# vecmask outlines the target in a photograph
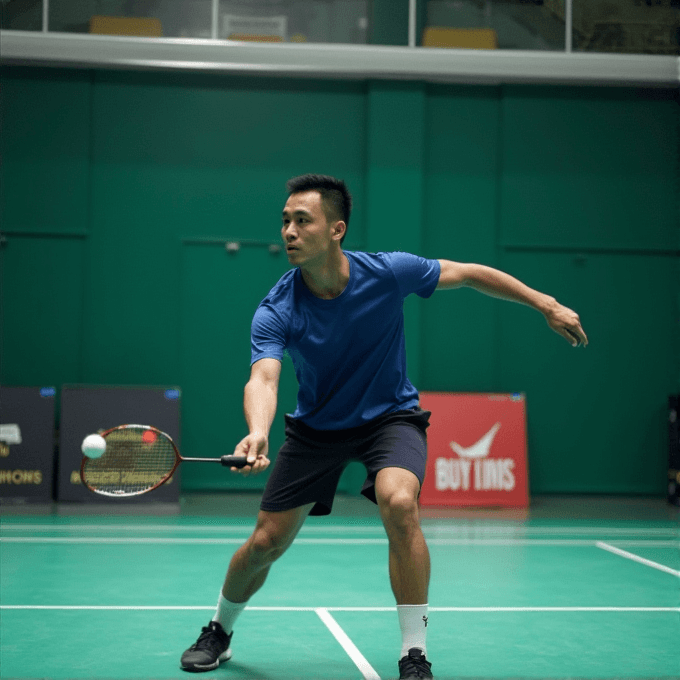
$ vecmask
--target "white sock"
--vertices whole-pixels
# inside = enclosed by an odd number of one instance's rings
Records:
[[[408,655],[408,651],[412,648],[417,648],[421,649],[423,654],[427,656],[426,638],[427,634],[428,614],[428,604],[421,605],[397,605],[397,609],[402,636],[402,643],[401,658]]]
[[[227,634],[232,634],[234,623],[246,606],[247,602],[239,603],[234,603],[226,600],[220,591],[217,608],[212,620],[220,623]]]

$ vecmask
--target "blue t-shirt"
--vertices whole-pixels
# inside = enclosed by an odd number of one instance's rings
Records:
[[[344,429],[359,426],[381,415],[418,406],[418,392],[407,378],[403,310],[403,300],[412,292],[426,299],[433,293],[439,280],[440,268],[438,261],[400,252],[370,254],[361,252],[343,251],[349,260],[350,274],[346,287],[338,297],[328,300],[314,296],[304,282],[299,268],[286,272],[256,309],[251,328],[251,365],[262,358],[282,359],[286,351],[291,357],[299,384],[297,407],[292,415],[311,427],[319,430]]]

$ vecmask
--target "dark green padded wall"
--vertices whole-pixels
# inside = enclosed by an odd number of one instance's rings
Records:
[[[426,255],[495,265],[578,311],[591,343],[587,350],[574,350],[548,329],[542,317],[532,310],[481,296],[472,291],[446,292],[425,306],[422,388],[459,391],[526,391],[527,398],[531,488],[533,492],[663,493],[667,453],[666,398],[680,386],[680,288],[678,204],[678,104],[667,92],[546,87],[458,88],[441,86],[429,89],[425,227]]]
[[[536,312],[465,290],[439,292],[428,301],[406,301],[410,373],[420,390],[527,392],[532,492],[664,493],[664,406],[667,394],[680,389],[678,170],[678,106],[664,91],[593,88],[434,86],[421,83],[355,83],[241,78],[187,74],[152,74],[7,68],[3,69],[2,208],[6,244],[2,249],[2,381],[6,384],[180,384],[183,390],[183,446],[188,454],[218,455],[232,447],[245,431],[240,402],[249,364],[248,330],[254,306],[287,268],[285,257],[254,246],[231,255],[211,239],[277,240],[286,178],[306,171],[344,176],[353,191],[356,207],[345,246],[350,249],[401,250],[501,267],[580,311],[592,346],[576,351],[552,334]],[[261,488],[265,477],[242,480],[194,467],[184,472],[184,489]],[[271,455],[282,442],[282,412],[293,410],[296,386],[290,365],[285,365]],[[356,492],[362,472],[350,468],[340,488]]]
[[[42,71],[2,69],[2,184],[0,188],[0,208],[4,230],[63,234],[86,233],[89,222],[89,186],[91,138],[91,97],[90,76],[87,72],[58,70]]]
[[[505,89],[503,100],[503,128],[500,238],[504,245],[525,245],[591,247],[610,249],[639,249],[643,251],[678,248],[677,124],[679,108],[666,91],[641,91],[637,90],[509,87]]]
[[[502,99],[499,88],[477,87],[441,87],[429,87],[426,125],[428,137],[425,155],[425,191],[423,227],[424,254],[431,257],[497,266],[498,185],[500,177],[500,148],[502,137],[500,118]],[[497,366],[495,347],[497,330],[493,313],[495,301],[468,290],[439,292],[424,305],[423,330],[429,351],[423,358],[423,385],[435,391],[494,391]]]
[[[542,317],[526,307],[499,305],[499,390],[526,391],[529,426],[530,471],[532,487],[547,492],[662,493],[667,472],[667,395],[677,389],[678,334],[672,311],[677,308],[680,273],[677,258],[639,255],[508,252],[502,257],[502,267],[579,310],[591,344],[587,349],[573,349],[549,331]]]
[[[83,271],[86,260],[86,240],[79,238],[42,237],[10,236],[0,251],[1,332],[0,345],[1,354],[0,367],[3,384],[48,386],[80,381],[81,361],[83,330]]]
[[[565,352],[553,338],[545,338],[543,319],[532,319],[524,336],[525,310],[500,309],[500,387],[526,390],[530,417],[545,424],[530,430],[531,470],[533,487],[552,492],[662,492],[667,464],[667,395],[678,388],[678,294],[680,287],[678,264],[678,106],[667,93],[657,91],[568,89],[508,87],[504,97],[500,231],[501,266],[580,311],[592,345],[583,353]]]
[[[91,87],[89,74],[78,71],[2,70],[2,106],[0,198],[0,228],[7,238],[0,251],[0,378],[4,384],[27,385],[56,385],[82,381],[83,305],[90,210]]]

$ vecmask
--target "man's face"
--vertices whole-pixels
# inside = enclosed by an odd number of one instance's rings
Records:
[[[292,194],[288,199],[283,209],[282,222],[282,237],[286,245],[286,252],[290,263],[294,265],[300,265],[312,263],[316,260],[323,262],[330,248],[332,241],[332,228],[334,223],[329,224],[323,211],[321,195],[316,190]]]

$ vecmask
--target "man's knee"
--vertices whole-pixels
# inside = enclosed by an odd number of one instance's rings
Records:
[[[251,560],[261,564],[270,564],[282,556],[293,541],[311,506],[280,513],[260,512],[255,530],[248,541],[247,545]]]
[[[419,514],[418,509],[417,496],[406,490],[397,490],[383,498],[379,504],[383,518],[385,521],[391,524],[401,525],[413,522],[418,523]]]
[[[282,556],[288,546],[284,536],[264,529],[256,529],[249,540],[249,550],[252,560],[264,564],[272,563]]]
[[[391,520],[399,522],[418,518],[418,497],[420,486],[418,478],[410,471],[399,468],[388,468],[380,471],[376,480],[376,495],[379,507],[384,520]]]
[[[395,541],[400,542],[409,538],[415,532],[420,531],[419,512],[416,495],[402,489],[385,496],[379,502],[381,517],[388,536],[391,542]]]

